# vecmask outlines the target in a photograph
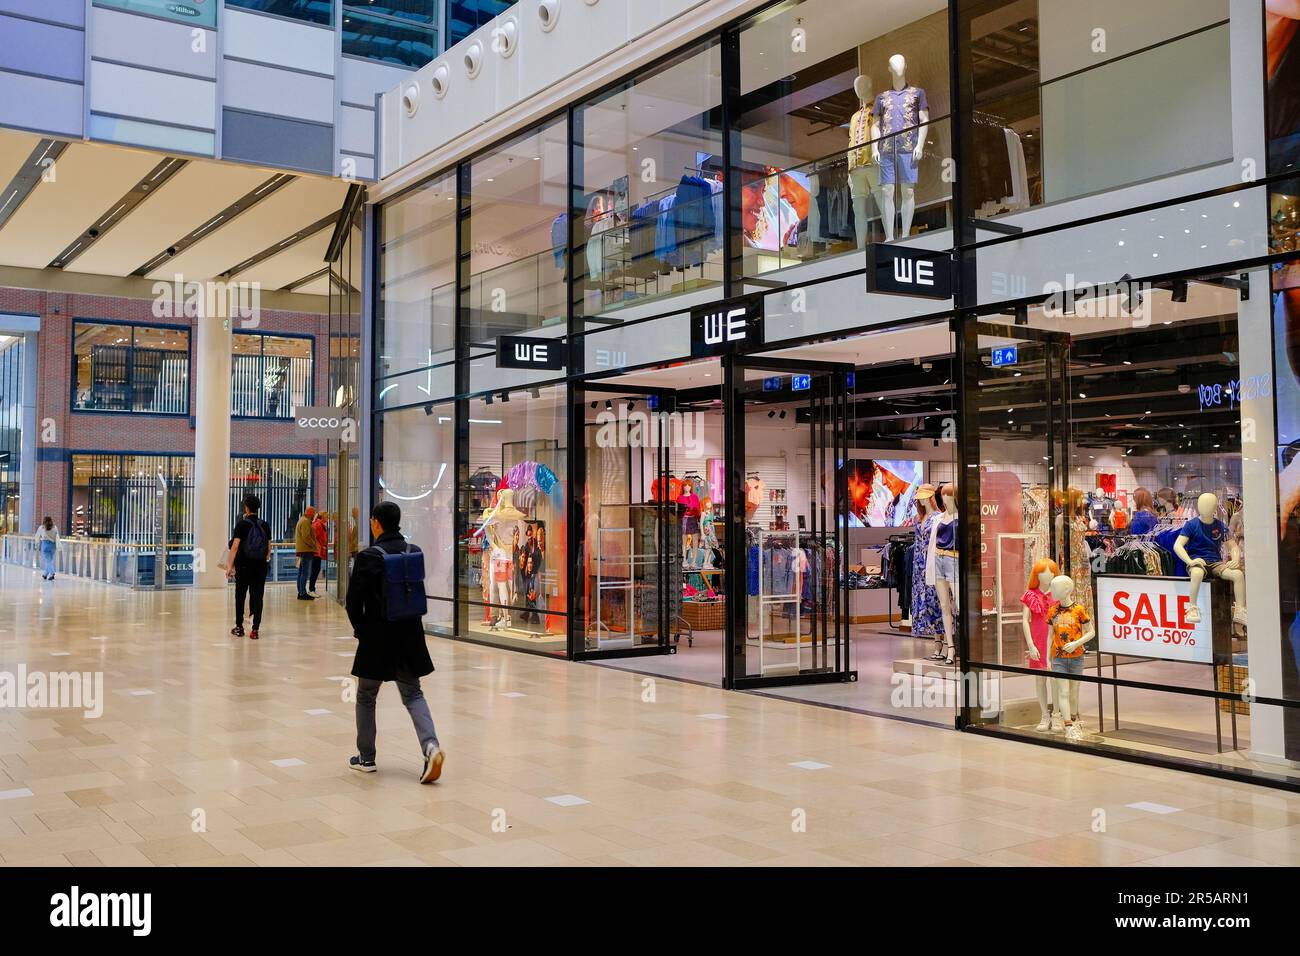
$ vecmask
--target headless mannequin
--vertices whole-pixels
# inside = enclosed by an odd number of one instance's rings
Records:
[[[1051,713],[1049,689],[1050,683],[1048,674],[1035,675],[1035,685],[1036,695],[1040,708],[1040,722],[1037,727],[1040,732],[1050,729]],[[1037,663],[1042,657],[1032,638],[1031,629],[1031,609],[1025,606],[1022,615],[1022,627],[1029,659]],[[1037,589],[1045,595],[1050,594],[1051,584],[1055,576],[1051,568],[1039,572],[1037,580]]]
[[[898,181],[897,186],[899,200],[897,210],[895,204],[895,185],[883,184],[879,188],[883,224],[886,242],[893,241],[896,213],[901,215],[901,237],[910,236],[915,207],[915,195],[914,184]],[[919,164],[923,155],[929,117],[928,109],[921,109],[918,113],[918,128],[915,132],[915,147],[911,150],[913,163]],[[907,87],[905,58],[900,54],[894,54],[889,61],[892,89],[901,92]],[[873,115],[872,126],[872,158],[878,167],[881,163],[881,125],[882,117]],[[886,161],[893,162],[895,158],[891,154],[896,145],[892,142],[884,145]],[[900,139],[906,138],[906,134],[900,134]]]
[[[482,517],[481,531],[486,537],[490,551],[489,565],[486,571],[490,574],[489,599],[500,607],[496,608],[497,616],[490,625],[495,629],[512,626],[510,607],[513,603],[514,555],[514,545],[526,516],[513,506],[512,493],[509,489],[502,489],[498,494],[497,504]],[[507,570],[502,574],[498,573],[503,564]]]
[[[1083,737],[1079,705],[1079,681],[1057,676],[1055,680],[1055,698],[1068,735],[1074,740]],[[1075,585],[1072,579],[1063,574],[1052,579],[1050,586],[1052,598],[1064,609],[1074,604],[1075,596]],[[1062,650],[1071,653],[1088,644],[1096,634],[1093,623],[1089,621],[1082,626],[1082,636],[1063,645]]]
[[[1232,583],[1235,603],[1233,619],[1236,623],[1247,624],[1244,573],[1241,569],[1241,551],[1239,543],[1224,532],[1223,537],[1229,541],[1229,560],[1212,563],[1201,557],[1192,557],[1187,549],[1190,539],[1185,533],[1180,533],[1175,542],[1173,550],[1187,567],[1190,581],[1189,601],[1186,611],[1186,618],[1189,623],[1199,623],[1201,619],[1198,597],[1201,585],[1207,575],[1217,576]],[[1217,522],[1218,498],[1212,493],[1203,493],[1197,500],[1198,519],[1208,530]]]
[[[848,164],[849,185],[854,214],[857,248],[865,249],[870,221],[868,197],[879,194],[880,167],[874,156],[876,147],[871,144],[875,123],[872,117],[873,89],[870,78],[861,74],[854,80],[854,89],[859,101],[859,109],[850,120]]]
[[[943,659],[945,663],[952,664],[955,659],[954,616],[957,609],[957,583],[955,575],[941,574],[937,566],[939,556],[936,544],[941,526],[951,526],[957,519],[956,487],[952,484],[944,484],[939,493],[943,503],[943,511],[932,527],[926,572],[927,582],[935,587],[941,610],[943,629],[943,640],[932,659]]]

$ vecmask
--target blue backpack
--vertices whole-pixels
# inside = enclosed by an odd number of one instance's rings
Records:
[[[383,557],[382,574],[381,603],[384,619],[389,622],[421,619],[427,612],[427,599],[424,586],[425,570],[424,555],[417,549],[413,549],[408,541],[405,552],[389,553],[377,547],[372,549]]]

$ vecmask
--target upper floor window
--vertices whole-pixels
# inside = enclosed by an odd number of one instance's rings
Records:
[[[344,2],[343,10],[342,53],[419,68],[431,61],[438,52],[438,0],[376,0],[362,3]]]
[[[291,19],[326,25],[332,25],[333,0],[226,0],[226,7],[239,8],[273,14]]]
[[[74,408],[78,410],[187,415],[189,411],[190,334],[187,329],[169,326],[142,326],[76,321],[74,338]]]
[[[276,418],[290,419],[295,407],[313,405],[313,340],[309,337],[237,332],[232,337],[232,394],[231,415],[237,417]]]
[[[445,45],[449,48],[514,5],[514,0],[447,0],[446,7],[447,40]]]

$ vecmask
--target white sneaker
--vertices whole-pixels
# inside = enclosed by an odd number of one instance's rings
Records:
[[[431,746],[425,756],[424,765],[420,780],[422,784],[434,783],[440,778],[445,757],[444,751],[437,747]]]
[[[1195,624],[1201,622],[1201,612],[1198,605],[1189,603],[1185,610],[1186,622]]]
[[[1074,741],[1079,741],[1083,739],[1085,735],[1082,726],[1076,722],[1066,728],[1065,736],[1067,740]]]
[[[1234,609],[1233,618],[1234,623],[1245,625],[1247,624],[1247,612],[1245,608],[1238,607]]]
[[[1051,729],[1052,721],[1050,715],[1044,714],[1038,724],[1036,725],[1035,730],[1039,732],[1045,732]]]
[[[1064,724],[1060,713],[1059,712],[1052,714],[1050,725],[1050,729],[1053,731],[1058,732],[1064,729]]]

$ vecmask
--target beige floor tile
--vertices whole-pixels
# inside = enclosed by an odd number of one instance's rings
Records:
[[[439,668],[423,685],[450,755],[444,780],[432,788],[415,783],[419,762],[407,714],[391,688],[379,698],[380,773],[362,776],[346,769],[354,735],[352,711],[332,678],[348,671],[331,637],[348,629],[341,609],[324,600],[305,612],[287,588],[271,589],[265,641],[227,646],[229,595],[222,592],[133,593],[77,580],[60,580],[44,606],[27,576],[0,565],[0,629],[23,621],[22,632],[0,635],[0,667],[52,650],[67,650],[75,661],[107,669],[106,715],[93,722],[71,712],[0,711],[0,792],[28,788],[33,795],[0,800],[0,861],[7,865],[360,866],[630,865],[753,866],[1171,866],[1295,865],[1300,862],[1300,795],[1150,767],[660,679],[653,705],[642,701],[642,675],[430,639]],[[170,626],[162,637],[134,624],[161,608]],[[1128,804],[1166,803],[1180,812],[1154,816]],[[565,808],[546,798],[572,793],[590,802]],[[116,635],[108,647],[89,638],[104,629]],[[1106,833],[1092,832],[1097,810],[1105,810]],[[800,760],[829,764],[819,771],[790,766]],[[205,832],[193,832],[196,810],[202,810]],[[282,757],[302,760],[299,766],[276,767]],[[138,686],[156,693],[132,698]]]

